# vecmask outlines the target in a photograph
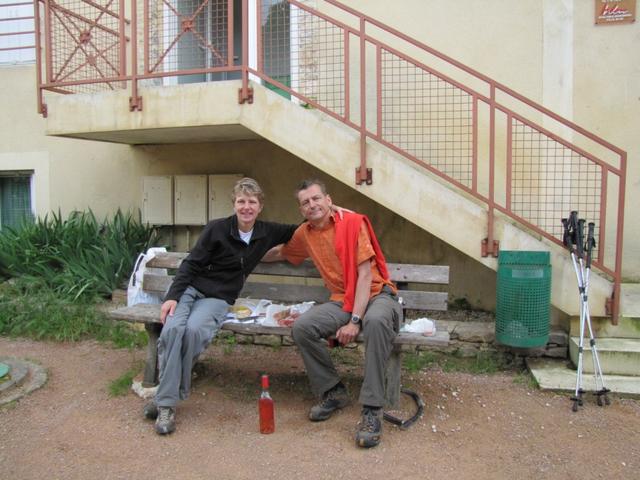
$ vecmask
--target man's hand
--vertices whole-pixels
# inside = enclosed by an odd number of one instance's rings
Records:
[[[336,335],[336,339],[343,345],[347,345],[355,340],[360,331],[360,325],[350,322],[337,330]]]
[[[270,249],[261,259],[262,262],[269,262],[284,261],[285,257],[282,254],[282,249],[285,244],[278,244]]]
[[[177,301],[173,300],[167,300],[162,304],[161,309],[160,321],[163,325],[165,324],[167,315],[173,315],[175,311],[177,305]]]

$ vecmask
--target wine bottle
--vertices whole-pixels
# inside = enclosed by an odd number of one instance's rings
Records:
[[[274,403],[269,393],[269,377],[265,373],[261,378],[262,391],[259,400],[259,411],[260,433],[267,434],[273,433],[275,429],[274,410]]]

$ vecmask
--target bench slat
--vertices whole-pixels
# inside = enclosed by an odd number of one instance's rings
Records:
[[[247,282],[240,295],[242,297],[258,299],[267,299],[277,302],[289,302],[298,303],[304,301],[314,301],[320,304],[329,300],[329,293],[325,287],[321,286],[286,284],[278,284],[262,282]],[[399,296],[403,298],[403,307],[410,309],[446,311],[448,296],[447,292],[429,292],[409,290],[399,290]],[[145,274],[143,284],[146,291],[164,294],[171,284],[172,276],[152,274]]]
[[[391,280],[395,282],[408,282],[438,284],[449,284],[449,266],[388,263],[388,268]],[[320,278],[319,273],[311,261],[306,261],[297,267],[285,262],[261,263],[255,268],[253,273],[259,274],[284,276]],[[182,252],[168,252],[158,254],[146,264],[152,268],[160,268],[177,269],[187,254]]]
[[[139,304],[129,307],[122,307],[109,312],[111,318],[118,320],[123,320],[135,323],[158,323],[160,309],[160,305]],[[397,345],[417,345],[440,346],[447,346],[450,339],[448,331],[437,331],[434,336],[426,337],[420,334],[402,333],[398,334],[394,342]],[[262,335],[267,334],[285,336],[291,336],[291,327],[273,327],[256,324],[233,323],[229,322],[223,324],[222,329],[248,335],[255,334]],[[363,342],[362,333],[357,338],[358,342]]]

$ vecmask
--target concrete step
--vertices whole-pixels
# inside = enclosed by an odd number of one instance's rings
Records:
[[[596,346],[601,367],[605,375],[619,375],[636,376],[640,378],[640,339],[630,338],[596,338]],[[588,373],[594,373],[594,367],[591,349],[588,338],[584,340],[583,372]],[[569,343],[569,351],[571,360],[575,366],[578,362],[578,355],[579,337],[571,337]]]
[[[631,338],[640,339],[640,317],[619,316],[618,325],[612,325],[610,317],[595,317],[591,318],[592,327],[596,338]],[[571,336],[579,336],[579,327],[580,325],[578,316],[572,316],[570,319],[570,330]]]
[[[576,370],[572,368],[568,361],[545,358],[527,358],[527,364],[531,372],[541,389],[566,392],[575,392],[576,382]],[[640,377],[636,376],[610,375],[604,375],[605,386],[617,395],[632,397],[636,398],[640,397]],[[588,392],[584,399],[590,399],[589,393],[595,391],[595,381],[593,375],[583,375],[583,388]],[[586,400],[588,402],[592,402],[594,406],[596,401]],[[567,399],[568,409],[570,403]]]

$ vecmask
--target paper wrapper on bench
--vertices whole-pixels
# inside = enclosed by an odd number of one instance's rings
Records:
[[[414,320],[410,323],[406,324],[401,328],[401,332],[416,333],[420,333],[425,336],[433,336],[436,332],[436,328],[435,323],[433,320],[426,318],[421,318]]]
[[[288,305],[272,304],[267,307],[265,319],[262,324],[266,326],[291,326],[296,319],[311,308],[315,302],[303,302],[303,303],[292,305]]]

